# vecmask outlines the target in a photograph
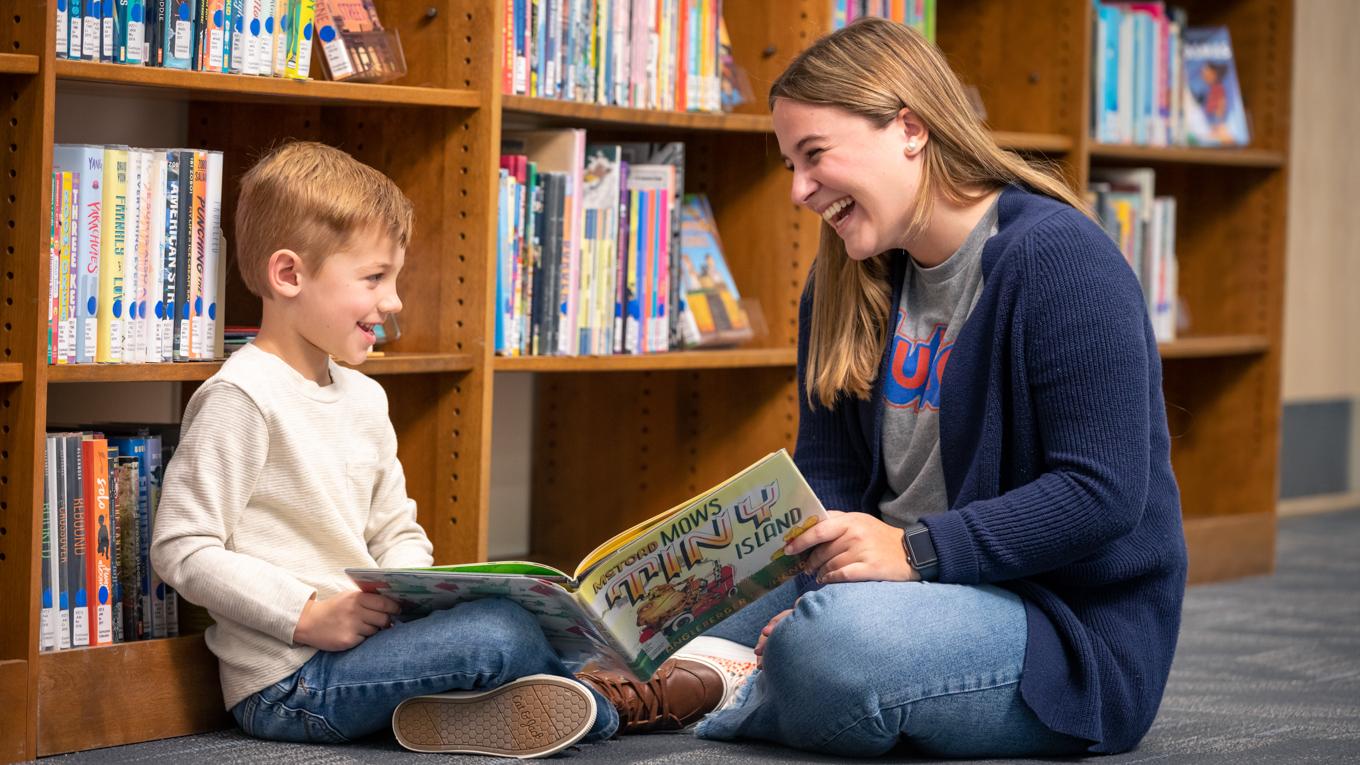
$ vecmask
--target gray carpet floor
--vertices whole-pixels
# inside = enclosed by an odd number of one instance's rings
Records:
[[[1192,588],[1187,597],[1178,652],[1158,720],[1137,751],[1096,760],[1104,765],[1157,762],[1174,764],[1311,763],[1360,762],[1360,559],[1360,509],[1280,520],[1277,571],[1274,575]],[[349,746],[286,745],[253,740],[235,730],[47,758],[42,763],[325,763],[488,763],[490,758],[409,753],[399,748],[389,737]],[[556,760],[595,763],[825,763],[839,760],[772,746],[707,742],[684,733],[630,737],[569,750]],[[881,762],[920,762],[906,754],[889,754]]]

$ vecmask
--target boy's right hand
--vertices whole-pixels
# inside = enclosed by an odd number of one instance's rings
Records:
[[[305,605],[294,632],[293,642],[328,651],[343,651],[354,647],[370,636],[391,625],[391,616],[400,612],[398,604],[382,595],[355,590],[342,593],[323,600],[311,599]]]

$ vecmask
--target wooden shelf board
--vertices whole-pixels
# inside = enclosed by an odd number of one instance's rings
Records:
[[[1267,337],[1255,335],[1230,335],[1224,336],[1189,337],[1158,344],[1160,353],[1164,359],[1201,358],[1255,355],[1264,354],[1270,350],[1270,342]]]
[[[1153,163],[1168,163],[1239,167],[1278,168],[1285,164],[1285,156],[1283,152],[1260,149],[1176,147],[1159,147],[1105,144],[1091,144],[1090,155],[1093,161],[1106,160],[1123,160]]]
[[[162,363],[53,365],[48,367],[48,380],[55,383],[90,382],[199,381],[208,379],[221,368],[221,361]],[[463,354],[421,353],[396,353],[372,358],[356,368],[368,375],[415,374],[468,371],[473,368],[472,356]]]
[[[796,362],[796,348],[777,348],[773,349],[746,349],[678,352],[634,355],[568,357],[497,357],[493,363],[496,372],[606,372],[673,371],[770,367],[793,367]]]
[[[514,117],[516,122],[559,125],[639,126],[685,130],[702,130],[728,132],[767,133],[773,131],[771,117],[760,115],[697,113],[628,108],[523,96],[503,96],[502,111],[507,117]]]
[[[39,67],[39,63],[37,55],[27,54],[0,53],[0,73],[15,74],[37,74]]]
[[[193,97],[209,100],[252,102],[277,101],[292,103],[308,102],[317,104],[434,107],[474,109],[480,105],[481,98],[477,91],[293,79],[188,71],[160,68],[77,61],[59,60],[54,63],[58,80],[144,87],[189,93]]]
[[[45,755],[138,742],[227,728],[233,721],[223,709],[216,657],[207,649],[201,634],[177,638],[161,639],[44,653],[38,655],[38,755]]]
[[[0,363],[0,383],[22,382],[24,376],[23,368],[21,364],[13,362],[7,362],[5,363]]]
[[[1058,154],[1065,153],[1071,151],[1074,144],[1072,139],[1065,135],[1058,134],[994,131],[993,136],[999,146],[1008,150]]]

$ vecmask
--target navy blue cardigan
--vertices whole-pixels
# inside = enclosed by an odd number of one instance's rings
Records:
[[[1099,227],[1068,205],[1016,187],[1005,188],[998,203],[998,232],[986,243],[982,256],[984,290],[955,343],[942,380],[940,447],[950,509],[924,518],[939,556],[939,582],[998,585],[1019,594],[1027,605],[1028,641],[1020,689],[1025,701],[1050,729],[1092,741],[1090,752],[1121,752],[1135,747],[1155,718],[1171,664],[1178,633],[1186,576],[1186,553],[1161,384],[1161,364],[1139,285],[1117,248]],[[874,514],[886,487],[881,446],[883,411],[881,383],[888,373],[889,342],[869,401],[842,398],[835,407],[809,406],[804,383],[813,287],[810,283],[801,304],[798,368],[801,415],[795,460],[826,507]],[[899,250],[892,257],[893,306],[898,304],[908,256]]]

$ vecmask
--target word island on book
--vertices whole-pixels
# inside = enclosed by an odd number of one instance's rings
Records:
[[[606,541],[584,559],[571,576],[555,568],[528,562],[497,562],[410,569],[346,569],[361,590],[383,594],[400,604],[404,621],[481,597],[509,598],[535,614],[548,639],[569,666],[595,665],[628,671],[645,681],[680,647],[802,570],[805,556],[786,556],[783,547],[827,514],[786,451],[781,450],[758,461],[717,486]]]

